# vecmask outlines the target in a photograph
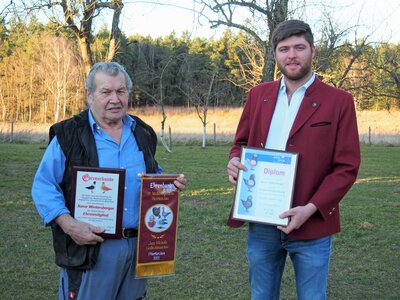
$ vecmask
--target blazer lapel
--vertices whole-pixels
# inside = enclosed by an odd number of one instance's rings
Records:
[[[304,124],[319,108],[321,104],[321,103],[320,99],[316,99],[315,97],[310,96],[312,93],[316,88],[320,82],[320,81],[317,77],[314,82],[309,88],[306,92],[294,122],[290,132],[289,137],[290,138],[298,131],[299,131]]]
[[[275,108],[277,101],[278,93],[280,85],[280,80],[272,82],[274,85],[270,89],[266,89],[265,94],[262,95],[262,102],[260,107],[260,111],[262,126],[260,126],[259,136],[261,140],[261,147],[265,147],[265,143],[272,119]]]

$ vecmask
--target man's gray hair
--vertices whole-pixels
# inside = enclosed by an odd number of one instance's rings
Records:
[[[99,62],[95,64],[94,64],[89,73],[86,80],[86,89],[90,92],[88,93],[93,94],[96,88],[94,81],[95,74],[99,71],[101,71],[111,76],[117,76],[121,73],[124,75],[125,79],[126,87],[129,93],[131,92],[133,87],[133,83],[130,77],[123,66],[120,64],[116,62]]]

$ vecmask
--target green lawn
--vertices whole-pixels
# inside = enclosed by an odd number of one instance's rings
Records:
[[[177,250],[176,275],[167,277],[149,280],[149,299],[250,299],[250,294],[247,281],[247,264],[245,255],[246,227],[239,229],[230,229],[225,224],[233,196],[233,190],[227,180],[226,167],[229,147],[221,146],[202,149],[198,146],[173,146],[173,153],[167,153],[160,147],[157,157],[165,172],[185,174],[189,182],[188,187],[181,195]],[[399,277],[400,263],[399,254],[400,162],[400,147],[365,147],[361,149],[363,160],[359,179],[342,203],[342,232],[334,237],[334,243],[328,293],[329,299],[400,299]],[[43,226],[31,201],[30,188],[34,173],[44,150],[43,145],[13,144],[0,144],[0,233],[3,238],[0,244],[0,299],[57,299],[58,269],[54,263],[50,230]],[[292,269],[289,260],[282,284],[282,299],[295,299]]]

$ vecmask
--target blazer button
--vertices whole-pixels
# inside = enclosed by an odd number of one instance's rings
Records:
[[[332,210],[330,213],[329,211],[329,216],[333,215],[332,214]]]

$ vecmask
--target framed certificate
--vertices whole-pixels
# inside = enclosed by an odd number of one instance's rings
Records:
[[[243,147],[240,160],[242,164],[246,166],[246,171],[240,170],[238,174],[233,210],[233,218],[245,221],[287,226],[289,221],[288,218],[281,219],[279,215],[283,212],[291,208],[298,157],[297,153],[274,150],[247,147]]]
[[[100,234],[103,238],[122,238],[122,212],[124,196],[125,176],[125,169],[82,167],[73,167],[72,178],[72,200],[71,215],[76,219],[105,229],[104,233]]]

